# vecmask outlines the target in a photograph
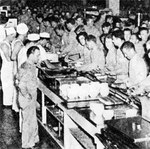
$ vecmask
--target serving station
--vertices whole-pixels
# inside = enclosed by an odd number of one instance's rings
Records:
[[[123,149],[128,149],[139,148],[139,143],[142,149],[147,149],[148,144],[150,139],[147,127],[150,127],[150,123],[144,119],[141,115],[141,103],[138,97],[129,96],[125,90],[111,87],[111,84],[114,80],[108,76],[103,76],[98,74],[88,73],[80,73],[73,69],[66,68],[56,69],[51,69],[43,68],[39,70],[39,78],[38,97],[38,101],[40,105],[40,110],[37,111],[38,121],[55,141],[60,148],[69,149],[120,149],[120,146],[123,146]]]

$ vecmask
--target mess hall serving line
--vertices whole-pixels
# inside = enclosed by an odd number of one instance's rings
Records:
[[[66,103],[64,98],[59,92],[52,90],[56,87],[51,86],[47,86],[48,80],[43,80],[38,79],[38,88],[42,94],[42,113],[41,117],[42,117],[39,121],[60,147],[61,148],[70,149],[75,148],[72,146],[79,146],[79,148],[94,148],[92,149],[104,148],[104,146],[96,135],[97,134],[101,134],[101,129],[104,125],[104,120],[102,117],[102,111],[105,111],[105,118],[111,121],[112,117],[112,112],[115,119],[129,117],[133,117],[138,115],[139,105],[139,100],[134,97],[130,97],[126,94],[121,93],[119,90],[111,88],[108,97],[102,98],[99,98],[99,103],[95,102],[95,103],[90,102],[88,100],[83,100],[89,102],[89,103],[82,106],[87,108],[81,108],[80,102],[78,100],[79,97],[75,97],[74,99],[78,104],[71,105],[70,108]],[[71,79],[75,84],[79,81],[75,82],[75,78],[78,77],[73,76],[74,78],[70,79],[66,77],[66,78],[58,76],[54,77],[53,75],[53,80],[48,81],[53,81],[56,83],[50,83],[57,85],[56,81],[60,81],[59,83],[61,87],[63,81],[66,83]],[[53,128],[49,130],[49,126],[48,117],[49,113],[55,117],[54,119],[57,119],[58,123],[58,128],[53,127]],[[96,108],[101,115],[97,113],[97,118],[93,119],[91,115],[92,111],[96,112]],[[45,103],[48,97],[48,101],[54,103],[50,107]],[[112,102],[112,98],[108,105],[108,101],[111,97],[115,98],[115,102]],[[59,109],[57,114],[51,109],[55,109],[56,107]],[[54,134],[52,129],[58,132],[58,137]],[[69,105],[73,100],[66,99]],[[61,115],[61,119],[58,118],[59,113]],[[62,137],[60,140],[61,132],[62,130]],[[81,87],[82,83],[78,86],[75,87]],[[73,85],[71,84],[68,82],[68,85]],[[97,83],[94,85],[101,85]],[[106,102],[103,101],[107,98]],[[99,83],[103,83],[100,80]],[[84,111],[87,114],[83,114]],[[88,82],[86,87],[88,87]],[[84,90],[80,90],[81,92]]]

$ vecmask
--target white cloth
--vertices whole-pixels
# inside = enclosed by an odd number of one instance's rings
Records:
[[[22,64],[27,60],[27,55],[26,54],[28,49],[29,48],[25,46],[19,51],[17,59],[18,63],[18,69],[21,65]]]
[[[14,84],[13,79],[13,63],[12,61],[8,61],[5,56],[1,48],[0,51],[0,52],[2,60],[1,76],[2,87],[3,93],[3,105],[9,106],[12,105],[13,97],[13,82]],[[2,42],[7,45],[8,45],[9,49],[10,50],[11,50],[11,46],[6,41]]]

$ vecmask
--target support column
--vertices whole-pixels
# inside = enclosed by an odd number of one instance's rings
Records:
[[[144,5],[146,8],[150,7],[150,0],[144,0]]]
[[[114,14],[115,15],[119,15],[120,11],[120,0],[106,0],[106,7],[112,9]]]

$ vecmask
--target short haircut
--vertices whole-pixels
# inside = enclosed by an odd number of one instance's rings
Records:
[[[120,49],[121,49],[121,51],[124,49],[128,50],[129,52],[132,48],[135,52],[135,47],[133,43],[129,41],[127,41],[123,43]]]
[[[140,33],[142,31],[147,31],[148,34],[149,30],[148,32],[148,28],[144,27],[141,27],[140,29]]]
[[[61,30],[65,31],[65,29],[64,25],[60,24],[58,24],[57,27],[56,26],[54,30],[56,31],[57,30]]]
[[[77,15],[75,19],[76,20],[80,18],[83,20],[83,17],[81,15]]]
[[[48,17],[47,17],[42,20],[45,22],[50,22],[50,18]]]
[[[70,24],[69,23],[73,25],[75,25],[76,21],[75,23],[75,19],[71,18],[69,19],[67,19],[66,24]]]
[[[127,31],[131,33],[132,35],[132,31],[128,28],[126,28],[122,31],[124,32]]]
[[[88,22],[91,18],[91,20],[95,20],[94,19],[91,15],[87,15],[86,18],[86,22]]]
[[[42,18],[43,19],[44,18],[42,13],[38,13],[40,14],[37,14],[36,18]]]
[[[77,34],[77,38],[76,36],[78,42],[80,42],[79,39],[80,36],[84,36],[86,41],[88,35],[87,34],[86,32],[79,32],[81,33]]]
[[[96,43],[98,43],[95,41],[97,41],[96,37],[92,35],[88,35],[86,39],[86,41],[92,41]]]
[[[40,50],[39,47],[35,46],[30,47],[27,51],[27,57],[28,57],[32,54],[37,50]]]
[[[108,22],[104,22],[102,25],[102,28],[111,26],[112,25]]]
[[[112,32],[112,36],[114,36],[116,38],[121,38],[119,39],[124,40],[124,34],[122,30],[116,30]]]
[[[108,19],[113,19],[113,16],[111,15],[106,15],[105,21],[107,22]]]
[[[50,16],[52,17],[49,17],[50,22],[54,22],[59,23],[59,19],[54,16]]]
[[[85,29],[83,25],[79,25],[75,30],[75,33],[78,34],[81,32],[85,32]]]

